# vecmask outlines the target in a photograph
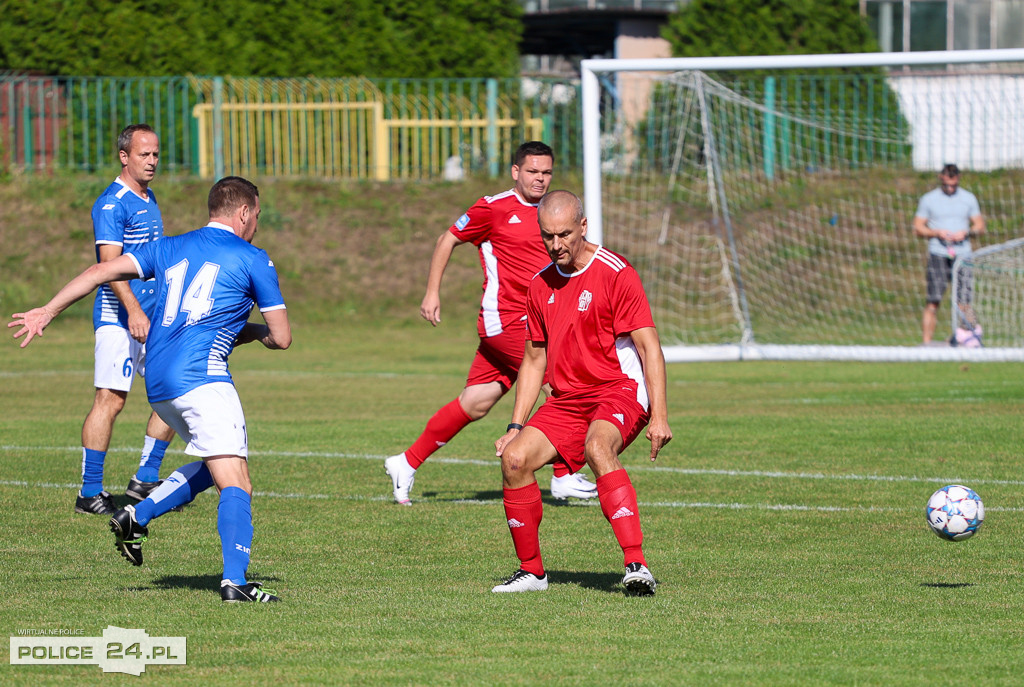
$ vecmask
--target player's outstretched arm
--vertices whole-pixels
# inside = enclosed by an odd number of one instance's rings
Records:
[[[440,291],[442,279],[448,263],[455,248],[463,242],[456,238],[451,232],[447,230],[438,237],[431,259],[425,296],[422,301],[420,311],[421,316],[436,327],[441,321]]]
[[[647,327],[631,332],[631,337],[638,350],[643,365],[645,382],[650,402],[650,410],[651,416],[645,436],[651,441],[650,461],[656,460],[659,452],[673,438],[667,417],[667,388],[665,361],[659,337],[655,328]]]
[[[24,348],[37,336],[41,336],[45,328],[62,312],[69,306],[93,292],[100,284],[139,276],[134,260],[126,256],[121,256],[113,260],[93,265],[66,284],[47,304],[24,313],[17,313],[12,316],[12,322],[7,323],[9,328],[20,327],[13,335],[15,339],[25,337],[19,347]]]
[[[544,379],[547,361],[545,344],[527,341],[525,346],[524,357],[519,370],[511,423],[523,425],[529,417],[539,396]],[[496,455],[500,457],[504,449],[518,434],[520,430],[514,428],[509,430],[495,442]]]

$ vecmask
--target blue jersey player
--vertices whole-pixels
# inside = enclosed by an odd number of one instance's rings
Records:
[[[291,330],[274,266],[264,250],[252,246],[260,211],[258,188],[245,179],[229,176],[216,183],[209,193],[210,222],[203,228],[146,245],[133,252],[93,266],[68,283],[46,306],[15,315],[8,327],[20,327],[14,338],[24,336],[23,348],[63,310],[105,282],[132,277],[153,279],[158,303],[149,333],[147,391],[152,408],[186,441],[186,454],[201,458],[176,470],[142,502],[119,509],[110,520],[118,550],[131,564],[142,565],[142,548],[152,519],[192,501],[198,493],[216,484],[219,491],[218,530],[221,538],[224,569],[221,585],[221,599],[230,602],[277,602],[277,596],[246,579],[252,541],[251,488],[247,459],[247,439],[244,415],[227,366],[227,359],[234,346],[257,340],[270,349],[287,349],[291,342]],[[259,308],[266,324],[246,321],[254,304]]]
[[[82,427],[82,487],[76,499],[75,512],[112,515],[116,510],[112,497],[103,489],[103,470],[115,420],[123,408],[136,371],[144,375],[145,342],[156,304],[155,283],[134,279],[102,285],[96,295],[93,318],[95,334],[94,377],[95,393],[93,403]],[[112,260],[120,255],[131,253],[163,237],[163,222],[155,195],[149,186],[155,174],[159,158],[159,140],[152,128],[145,124],[135,124],[124,128],[117,139],[122,172],[97,199],[92,210],[97,262]],[[139,467],[124,493],[135,502],[144,499],[159,483],[158,471],[165,451],[175,433],[153,412],[149,420]]]

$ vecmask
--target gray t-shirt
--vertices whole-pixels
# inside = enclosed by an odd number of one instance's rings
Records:
[[[915,215],[926,219],[928,228],[957,232],[970,230],[970,218],[981,214],[980,207],[977,198],[970,192],[958,187],[952,195],[945,194],[940,186],[922,196]],[[945,257],[965,257],[971,254],[971,245],[968,239],[955,243],[943,241],[937,238],[930,238],[928,244],[929,253]]]

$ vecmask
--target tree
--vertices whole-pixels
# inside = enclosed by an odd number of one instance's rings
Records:
[[[307,76],[428,77],[504,77],[518,74],[518,46],[522,30],[520,5],[514,0],[269,0],[258,4],[247,0],[182,0],[172,3],[149,3],[138,0],[1,0],[0,5],[0,70],[16,70],[66,76],[159,76],[188,74],[285,77]]]
[[[859,15],[858,0],[694,0],[669,18],[662,35],[671,44],[674,56],[687,57],[743,55],[820,54],[841,53],[878,52],[878,47],[865,19]]]

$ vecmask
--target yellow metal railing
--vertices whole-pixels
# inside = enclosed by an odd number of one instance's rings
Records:
[[[507,161],[522,137],[541,139],[545,128],[541,118],[512,116],[513,105],[506,97],[493,100],[489,109],[462,95],[384,94],[365,79],[348,82],[274,82],[264,85],[257,80],[240,79],[225,83],[203,82],[200,87],[207,101],[194,106],[198,173],[205,178],[226,174],[365,179],[424,178],[440,175],[448,159],[487,151]]]
[[[203,103],[193,107],[193,116],[198,120],[199,175],[211,179],[215,174],[215,161],[218,154],[222,156],[225,174],[251,174],[257,172],[272,176],[311,175],[327,177],[371,178],[385,181],[389,176],[389,154],[383,116],[383,106],[380,102],[318,103],[225,103],[219,106],[223,135],[222,151],[216,151],[214,127],[215,104]]]

